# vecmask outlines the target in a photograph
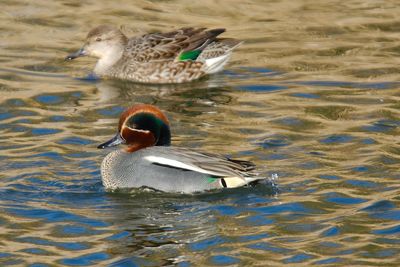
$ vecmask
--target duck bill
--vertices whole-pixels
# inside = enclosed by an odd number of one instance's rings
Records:
[[[99,149],[103,149],[108,147],[112,147],[116,146],[120,144],[124,144],[126,142],[118,132],[113,138],[106,142],[102,144],[97,147]]]
[[[66,60],[72,60],[79,57],[86,56],[87,54],[84,48],[81,48],[81,49],[74,53],[69,54],[65,59]]]

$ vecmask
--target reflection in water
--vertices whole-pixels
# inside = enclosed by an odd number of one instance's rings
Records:
[[[378,265],[397,266],[399,249],[399,189],[398,185],[400,160],[399,135],[398,14],[400,8],[396,1],[359,1],[310,3],[306,1],[233,1],[229,6],[208,0],[189,4],[182,1],[153,2],[143,1],[114,3],[107,1],[88,2],[60,1],[6,1],[2,8],[0,42],[0,151],[0,265],[48,266],[55,265],[168,266],[249,265]],[[95,146],[115,132],[115,124],[121,111],[134,103],[153,103],[166,112],[171,121],[174,145],[197,148],[254,161],[267,176],[279,174],[279,193],[272,184],[194,195],[178,195],[134,190],[130,192],[105,192],[100,181],[99,165],[107,151],[98,151]],[[92,59],[84,59],[71,65],[62,61],[69,48],[78,48],[83,37],[79,34],[101,23],[121,24],[129,36],[148,31],[163,31],[183,26],[227,27],[231,36],[245,41],[224,72],[203,80],[177,86],[147,85],[111,80],[82,79],[91,71]]]

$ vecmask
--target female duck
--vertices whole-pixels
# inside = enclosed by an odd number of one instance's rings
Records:
[[[190,193],[222,188],[232,188],[246,185],[265,178],[252,171],[256,167],[252,162],[231,159],[218,155],[194,151],[193,149],[174,147],[169,146],[171,137],[168,119],[159,109],[152,105],[140,104],[128,109],[121,114],[118,127],[118,132],[114,138],[98,146],[101,149],[126,143],[127,149],[113,151],[106,156],[101,165],[102,184],[109,189],[146,187],[167,192],[175,192]]]
[[[101,25],[89,31],[84,45],[80,50],[67,56],[65,60],[71,60],[83,56],[97,57],[98,61],[93,72],[98,76],[111,77],[145,83],[180,83],[194,80],[209,74],[215,73],[223,69],[230,57],[233,49],[238,46],[241,42],[235,39],[217,38],[225,29],[183,28],[171,32],[146,34],[128,39],[119,29],[108,25]]]

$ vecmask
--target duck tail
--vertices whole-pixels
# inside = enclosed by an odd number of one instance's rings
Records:
[[[242,41],[229,38],[224,39],[217,39],[213,42],[206,46],[202,51],[196,60],[197,61],[204,62],[203,70],[208,74],[215,73],[221,71],[229,60],[231,56],[233,50],[237,47],[242,44]]]
[[[224,187],[231,188],[233,188],[245,186],[253,186],[259,183],[263,180],[265,180],[268,178],[266,177],[225,177],[223,178],[224,182]]]

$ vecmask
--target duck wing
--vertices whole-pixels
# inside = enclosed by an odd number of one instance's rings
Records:
[[[252,171],[256,168],[252,162],[240,160],[235,160],[216,154],[200,152],[191,149],[172,147],[151,147],[152,153],[144,157],[153,164],[173,168],[177,168],[192,171],[208,174],[216,177],[227,178],[240,178],[244,180],[247,177],[253,177],[259,175]]]
[[[152,33],[130,39],[124,51],[124,56],[134,61],[145,63],[146,62],[169,60],[174,60],[176,59],[181,60],[196,59],[204,48],[210,43],[214,41],[219,34],[223,33],[226,29],[216,29],[206,30],[206,28],[194,28],[188,27],[165,33]]]

